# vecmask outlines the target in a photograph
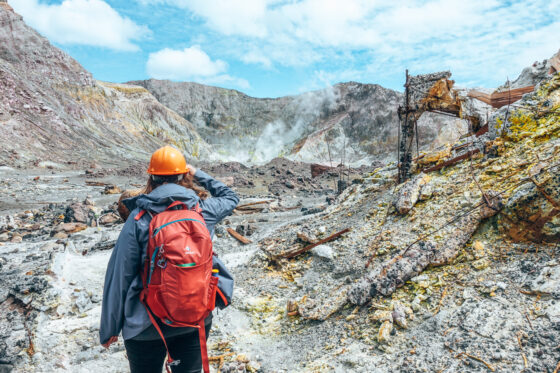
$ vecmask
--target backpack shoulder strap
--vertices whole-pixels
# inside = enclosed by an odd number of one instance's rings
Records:
[[[148,213],[153,219],[153,215],[150,211],[146,210],[141,210],[135,217],[134,219],[137,221],[141,219],[145,213]]]
[[[142,210],[133,218],[137,221],[141,219],[142,217],[146,212],[146,210]]]

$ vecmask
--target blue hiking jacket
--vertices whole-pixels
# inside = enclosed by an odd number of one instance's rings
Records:
[[[149,194],[145,194],[123,201],[131,212],[121,231],[109,261],[105,277],[100,328],[99,332],[101,345],[105,343],[113,336],[118,336],[121,331],[125,340],[133,338],[149,327],[151,323],[146,310],[138,298],[143,287],[141,277],[141,270],[145,261],[149,231],[150,215],[145,213],[137,222],[134,217],[142,210],[158,213],[163,211],[174,201],[182,201],[190,208],[194,207],[198,202],[211,236],[213,236],[214,226],[224,218],[232,213],[239,201],[236,193],[221,182],[216,180],[198,169],[194,176],[197,182],[210,192],[212,197],[202,201],[194,191],[173,183],[165,184],[158,187]],[[224,286],[233,290],[233,280],[229,278],[220,278],[219,288],[223,290]]]

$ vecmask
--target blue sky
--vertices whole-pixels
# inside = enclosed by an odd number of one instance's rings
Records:
[[[560,49],[560,1],[542,0],[509,1],[501,0],[168,0],[70,0],[58,1],[36,0],[8,0],[9,4],[33,27],[76,59],[98,79],[116,82],[151,78],[191,81],[237,89],[255,97],[275,97],[317,89],[340,82],[352,80],[367,83],[376,83],[392,89],[402,90],[405,68],[414,74],[450,69],[458,85],[470,87],[494,87],[503,83],[507,77],[514,79],[524,66],[549,57]]]

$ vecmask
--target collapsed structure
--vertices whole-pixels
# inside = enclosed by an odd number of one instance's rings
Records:
[[[465,113],[465,107],[463,103],[463,99],[453,87],[455,82],[450,80],[451,72],[446,71],[414,76],[409,76],[407,69],[406,76],[404,106],[399,106],[398,111],[401,126],[399,130],[398,159],[398,182],[404,182],[411,177],[412,157],[414,142],[418,153],[419,149],[418,126],[418,120],[423,113],[430,112],[454,117],[467,119],[469,123],[469,132],[475,132],[480,129],[482,120],[477,113]]]
[[[560,71],[560,51],[544,62],[535,62],[530,68],[526,68],[515,82],[510,82],[490,93],[475,89],[465,91],[454,88],[455,81],[449,79],[452,75],[450,71],[446,71],[410,76],[406,69],[406,76],[404,102],[398,107],[399,123],[398,156],[398,182],[402,183],[412,177],[413,162],[422,167],[436,162],[440,163],[429,168],[424,171],[434,171],[457,162],[478,153],[481,149],[466,149],[468,144],[463,143],[454,148],[427,157],[419,154],[418,120],[425,112],[429,112],[464,119],[468,124],[468,131],[463,137],[474,136],[479,137],[488,131],[488,119],[492,112],[505,106],[509,106],[522,99],[523,95],[533,92],[537,83]],[[481,108],[472,100],[477,100],[487,105]],[[416,159],[412,156],[416,145]],[[443,162],[442,158],[449,158]]]

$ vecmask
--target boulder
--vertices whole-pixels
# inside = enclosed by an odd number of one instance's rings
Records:
[[[529,182],[521,185],[513,191],[505,206],[500,217],[500,225],[509,236],[516,241],[549,242],[560,242],[560,173],[553,171],[547,172],[537,175],[533,178],[535,182]]]
[[[95,213],[89,204],[76,202],[67,207],[65,214],[64,222],[67,223],[75,222],[82,223],[87,225],[92,226],[95,219]]]
[[[311,250],[314,255],[327,260],[334,260],[334,252],[331,246],[325,245],[320,245],[316,247]]]
[[[406,214],[412,209],[419,199],[422,187],[429,181],[429,177],[423,173],[418,174],[412,179],[406,182],[400,189],[397,193],[394,203],[394,205],[397,210],[399,214]]]
[[[112,184],[110,185],[106,185],[104,189],[103,194],[118,194],[122,193],[122,190],[117,186]]]
[[[117,223],[120,219],[120,218],[117,214],[113,213],[108,213],[103,215],[102,215],[99,220],[99,223],[102,225],[111,225]]]

